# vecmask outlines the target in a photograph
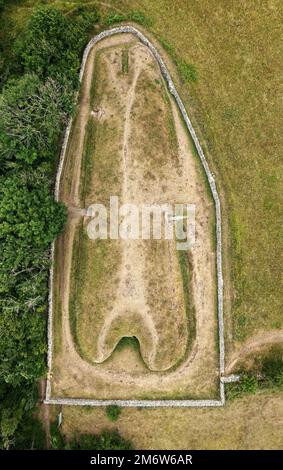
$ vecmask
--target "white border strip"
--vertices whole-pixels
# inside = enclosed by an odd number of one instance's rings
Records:
[[[224,373],[224,364],[225,360],[224,345],[223,295],[222,254],[221,221],[221,210],[220,201],[215,182],[197,136],[180,97],[175,87],[168,70],[164,62],[156,49],[146,37],[142,33],[132,26],[121,26],[104,31],[91,39],[84,51],[81,65],[79,78],[81,83],[83,76],[86,63],[90,51],[94,45],[103,39],[116,34],[127,33],[131,33],[138,37],[143,44],[147,46],[158,63],[162,74],[168,86],[169,91],[173,95],[190,134],[194,143],[208,180],[215,204],[216,220],[216,242],[217,286],[218,324],[219,352],[220,386],[220,400],[104,400],[99,400],[51,398],[51,379],[53,344],[53,287],[54,243],[52,244],[51,253],[51,264],[49,280],[49,300],[48,323],[48,372],[46,390],[46,398],[45,403],[50,404],[75,405],[86,406],[106,406],[110,404],[115,404],[126,407],[136,406],[145,407],[204,407],[223,406],[225,402],[224,380],[220,380]],[[61,178],[66,152],[68,140],[73,120],[71,117],[67,126],[64,136],[55,183],[55,200],[59,200],[59,191]]]
[[[224,403],[220,400],[167,400],[169,399],[161,400],[97,400],[87,399],[61,398],[53,399],[51,398],[44,401],[45,404],[61,405],[78,406],[89,406],[98,407],[112,405],[117,405],[121,407],[144,407],[148,408],[159,407],[221,407]]]

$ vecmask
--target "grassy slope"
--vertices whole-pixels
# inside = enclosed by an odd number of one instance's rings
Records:
[[[111,293],[106,290],[105,282],[114,278],[119,264],[120,256],[119,248],[115,242],[111,244],[109,240],[100,240],[96,243],[91,242],[85,232],[85,228],[81,223],[77,228],[73,251],[72,270],[71,280],[72,284],[70,304],[70,313],[72,329],[75,341],[82,356],[91,362],[93,357],[96,353],[96,345],[89,333],[90,329],[94,332],[99,328],[104,317],[102,312],[107,308],[113,299]],[[82,207],[87,207],[93,200],[97,200],[107,205],[111,194],[120,194],[119,161],[117,150],[117,142],[115,138],[118,128],[94,121],[93,117],[89,117],[86,131],[80,183],[80,198]],[[95,106],[96,94],[100,96],[105,70],[99,59],[100,54],[98,54],[93,71],[90,93],[90,102],[91,108]],[[110,93],[104,84],[105,93]],[[113,95],[113,101],[117,100],[117,96]],[[88,292],[92,292],[91,297]]]

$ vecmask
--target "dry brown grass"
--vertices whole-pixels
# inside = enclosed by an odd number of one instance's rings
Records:
[[[281,393],[264,393],[230,402],[223,408],[211,409],[178,409],[174,408],[152,409],[123,409],[118,421],[113,424],[108,419],[104,409],[69,407],[64,408],[64,420],[63,430],[68,437],[77,431],[83,433],[97,433],[104,429],[118,428],[121,434],[132,441],[136,449],[273,449],[282,448],[282,438],[279,427],[283,425],[283,398]]]

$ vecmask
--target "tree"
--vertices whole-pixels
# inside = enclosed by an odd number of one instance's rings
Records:
[[[25,69],[30,72],[34,72],[44,79],[51,77],[60,82],[62,76],[75,87],[78,85],[78,71],[80,62],[79,57],[82,50],[87,40],[87,32],[92,24],[98,20],[98,16],[95,9],[92,14],[87,14],[82,10],[76,10],[79,14],[78,18],[74,19],[70,19],[64,16],[58,9],[48,6],[39,6],[33,11],[24,34],[19,40],[17,46],[17,53],[19,58]]]
[[[23,383],[19,386],[15,387],[0,381],[0,399],[1,403],[0,412],[0,449],[4,448],[7,449],[14,445],[14,434],[18,426],[22,421],[24,417],[29,415],[34,408],[34,404],[37,398],[37,388],[35,384]]]
[[[35,177],[31,177],[27,174],[23,173],[18,173],[5,178],[0,178],[0,248],[2,255],[1,261],[2,267],[10,269],[12,276],[16,274],[17,270],[26,268],[34,263],[38,263],[38,259],[42,257],[42,253],[48,248],[50,244],[63,228],[66,218],[66,210],[63,204],[55,202],[52,197],[48,186],[40,181],[35,181]]]
[[[47,268],[49,261],[48,251],[50,244],[62,229],[66,218],[66,211],[63,205],[54,201],[44,177],[40,178],[39,172],[30,176],[24,173],[17,173],[6,178],[0,178],[0,248],[1,252],[0,273],[0,278],[2,282],[0,301],[0,354],[1,358],[0,369],[0,379],[14,386],[20,385],[24,381],[33,381],[39,378],[45,371],[44,354],[46,350],[45,339],[45,323],[47,284]]]
[[[44,429],[41,421],[30,414],[26,413],[26,414],[16,430],[15,435],[13,441],[12,449],[24,450],[37,449],[41,450],[46,448],[46,438]]]
[[[45,317],[40,307],[33,312],[26,306],[22,306],[18,312],[11,306],[9,302],[1,302],[0,311],[0,334],[1,338],[0,347],[0,354],[1,358],[0,367],[0,380],[15,387],[25,384],[26,382],[33,383],[45,373],[46,369],[44,355],[46,351],[45,330]]]
[[[31,74],[27,74],[20,79],[10,81],[5,88],[0,98],[0,161],[2,164],[2,172],[7,168],[15,168],[15,164],[28,165],[54,159],[55,150],[58,143],[58,140],[66,120],[67,113],[71,108],[70,104],[62,86],[52,79],[48,79],[43,84],[37,75]]]

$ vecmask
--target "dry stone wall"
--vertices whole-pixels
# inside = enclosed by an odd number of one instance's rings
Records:
[[[221,208],[220,201],[216,186],[215,180],[210,170],[203,151],[194,129],[181,99],[175,87],[168,70],[158,51],[148,39],[138,30],[131,26],[121,26],[104,31],[91,39],[84,51],[80,71],[80,81],[82,81],[86,63],[89,54],[93,46],[105,38],[118,34],[125,33],[129,33],[134,35],[149,49],[159,65],[162,74],[167,84],[169,90],[175,100],[196,148],[207,178],[215,204],[216,222],[217,282],[218,329],[219,345],[219,360],[220,378],[224,375],[225,354],[224,349],[223,294],[222,256],[221,221]],[[46,393],[46,403],[73,405],[104,406],[110,404],[117,404],[121,406],[202,406],[219,406],[223,405],[225,401],[224,386],[224,380],[220,379],[220,400],[143,400],[139,401],[133,400],[95,400],[73,399],[51,399],[51,387],[50,376],[52,368],[53,332],[53,273],[54,243],[51,250],[52,262],[52,266],[50,270],[49,297],[48,338],[48,375]],[[67,145],[72,123],[71,118],[65,132],[57,173],[55,185],[55,199],[58,201],[61,176],[65,158]]]

